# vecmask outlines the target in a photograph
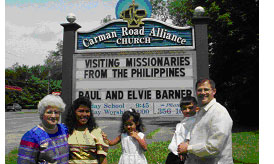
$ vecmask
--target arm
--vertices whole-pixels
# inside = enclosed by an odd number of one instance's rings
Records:
[[[107,164],[107,157],[106,156],[100,155],[99,158],[99,164]]]
[[[168,149],[172,152],[176,150],[177,146],[176,144],[177,144],[176,130],[173,135],[172,139],[168,147]]]
[[[20,164],[22,163],[27,164],[33,164],[37,163],[38,154],[39,150],[39,145],[36,141],[32,136],[31,132],[29,131],[22,137],[18,151],[18,156],[17,163]]]
[[[131,136],[136,139],[141,146],[146,152],[147,149],[147,144],[144,136],[142,139],[138,134],[137,132],[131,132],[130,135]]]
[[[183,126],[184,131],[180,133],[183,133],[184,135],[184,141],[179,144],[177,142],[178,146],[176,147],[177,149],[178,154],[182,154],[187,152],[186,146],[189,144],[190,136],[190,129],[191,129],[194,122],[193,119],[191,120],[187,120],[192,122],[189,123],[193,122],[192,123],[192,124],[188,125],[188,127],[185,127]]]
[[[187,156],[187,147],[189,143],[189,140],[186,140],[186,141],[179,144],[177,150],[177,151],[179,155],[179,157],[181,161],[185,161]]]
[[[121,141],[121,135],[117,136],[114,140],[109,140],[107,139],[109,143],[109,146],[113,146],[117,144]]]
[[[182,135],[182,130],[181,132],[182,126],[181,122],[180,124],[179,122],[176,126],[176,129],[174,133],[171,141],[168,147],[169,150],[175,154],[176,154],[179,142],[181,141],[183,136]]]
[[[107,136],[99,127],[98,129],[96,129],[100,132],[98,133],[97,132],[97,140],[95,136],[94,137],[96,143],[97,155],[98,164],[107,164],[107,156],[109,145],[108,141]],[[100,135],[102,136],[98,135],[98,134],[102,134]]]
[[[216,111],[215,115],[214,115],[210,121],[210,127],[208,130],[208,138],[206,142],[204,143],[200,143],[189,145],[187,147],[187,151],[197,156],[202,157],[216,155],[220,153],[227,142],[230,142],[227,140],[231,140],[232,121],[229,115],[226,111]]]
[[[113,146],[119,143],[121,139],[121,135],[117,136],[114,140],[110,140],[108,139],[106,134],[102,131],[101,133],[102,133],[103,140],[106,141],[109,146]]]

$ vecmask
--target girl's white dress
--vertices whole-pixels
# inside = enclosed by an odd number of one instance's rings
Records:
[[[122,154],[119,161],[119,164],[147,164],[147,161],[145,157],[143,148],[141,146],[137,140],[130,136],[126,133],[122,133],[121,136]],[[139,131],[138,136],[142,139],[144,138],[144,134],[140,132]]]

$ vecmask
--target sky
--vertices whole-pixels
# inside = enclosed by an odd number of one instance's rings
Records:
[[[21,65],[26,65],[31,66],[40,64],[44,64],[44,61],[50,50],[56,50],[56,44],[58,41],[63,39],[63,27],[59,24],[67,23],[66,16],[70,13],[74,13],[76,16],[76,21],[74,21],[83,27],[78,30],[81,31],[88,31],[101,26],[100,21],[109,14],[115,19],[115,8],[118,0],[6,0],[5,3],[5,68],[10,67],[17,62]]]

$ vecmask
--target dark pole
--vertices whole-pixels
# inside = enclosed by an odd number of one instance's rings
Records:
[[[197,12],[197,8],[201,9],[201,7],[197,7],[195,10],[194,16],[192,20],[193,24],[194,24],[195,38],[196,55],[197,63],[197,79],[204,78],[208,78],[209,76],[209,72],[208,45],[208,30],[207,32],[208,27],[209,17],[203,16],[203,12],[201,13]]]
[[[62,68],[62,92],[61,96],[66,105],[66,108],[64,113],[63,113],[61,118],[61,122],[64,122],[67,111],[67,109],[71,106],[72,102],[72,87],[73,63],[73,55],[75,51],[75,36],[77,29],[81,28],[81,26],[76,23],[65,23],[60,25],[64,27],[63,42],[63,49]]]

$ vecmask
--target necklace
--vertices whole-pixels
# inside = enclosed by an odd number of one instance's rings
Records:
[[[51,132],[56,130],[57,129],[57,125],[56,124],[54,128],[47,128],[42,122],[41,124],[44,130],[49,131]]]

